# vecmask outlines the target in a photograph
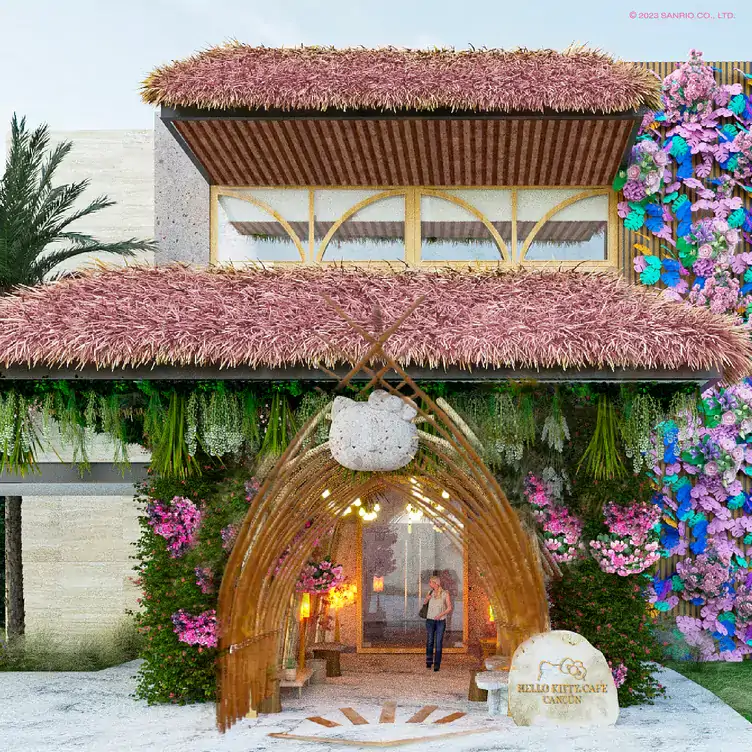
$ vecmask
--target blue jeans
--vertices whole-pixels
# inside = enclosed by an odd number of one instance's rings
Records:
[[[443,638],[446,626],[446,620],[442,620],[426,619],[427,640],[426,641],[426,663],[430,668],[431,664],[437,670],[440,666],[442,656]]]

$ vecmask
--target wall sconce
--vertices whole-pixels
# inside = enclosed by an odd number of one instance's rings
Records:
[[[373,592],[379,593],[384,591],[384,577],[373,576]]]
[[[300,618],[305,619],[309,618],[311,613],[311,608],[310,593],[303,593],[302,596],[300,606]]]

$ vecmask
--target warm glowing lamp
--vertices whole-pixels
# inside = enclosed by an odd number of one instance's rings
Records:
[[[300,607],[300,619],[306,619],[310,617],[311,608],[310,593],[303,593],[302,595]]]
[[[493,608],[491,604],[489,604],[489,622],[492,623],[496,620],[495,619]]]
[[[306,661],[305,656],[306,648],[305,643],[307,620],[310,616],[311,612],[311,602],[309,593],[303,593],[300,605],[299,650],[299,654],[298,667],[301,672],[305,670]]]
[[[341,608],[354,604],[358,586],[350,584],[351,585],[344,585],[331,589],[328,593],[328,597],[329,603],[335,614],[334,642],[340,644],[340,629],[339,612]]]
[[[373,576],[373,590],[377,595],[377,602],[376,607],[377,613],[380,609],[380,598],[379,594],[384,590],[384,576]]]

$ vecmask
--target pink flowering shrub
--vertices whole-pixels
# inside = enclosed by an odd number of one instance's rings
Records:
[[[229,551],[233,548],[239,529],[237,524],[231,524],[221,529],[220,534],[222,542],[222,546],[224,550]]]
[[[311,561],[303,570],[296,585],[296,591],[314,594],[319,593],[325,593],[333,588],[342,584],[345,580],[342,565],[332,563],[330,558],[326,557],[325,559],[317,563]]]
[[[609,533],[600,535],[596,539],[590,541],[591,554],[604,572],[624,576],[642,573],[656,563],[660,557],[660,547],[659,538],[661,510],[653,504],[643,503],[624,507],[610,502],[604,507],[605,521]]]
[[[550,491],[544,482],[535,476],[529,475],[525,485],[527,500],[533,507],[534,516],[541,526],[546,547],[551,553],[554,560],[559,563],[570,562],[582,556],[584,549],[582,539],[583,524],[581,520],[572,514],[563,506],[553,504]]]
[[[211,609],[194,616],[181,609],[172,616],[174,631],[178,636],[179,641],[191,645],[199,645],[212,648],[217,646],[217,632],[216,611]]]
[[[171,556],[178,557],[194,544],[196,532],[201,522],[201,512],[191,500],[186,498],[175,496],[169,504],[158,501],[154,501],[147,506],[148,523],[156,534],[164,538]]]

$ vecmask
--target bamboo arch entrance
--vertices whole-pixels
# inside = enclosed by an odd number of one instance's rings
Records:
[[[311,438],[325,416],[326,407],[304,425],[264,481],[245,518],[223,576],[218,605],[219,649],[217,724],[222,733],[273,694],[283,618],[298,577],[317,541],[335,526],[353,500],[384,489],[409,495],[410,500],[459,544],[467,547],[469,557],[483,574],[486,591],[495,613],[500,645],[511,651],[530,635],[549,629],[547,602],[540,554],[494,477],[453,419],[422,391],[382,348],[388,338],[422,301],[418,299],[393,326],[377,337],[355,324],[332,301],[328,301],[364,338],[371,347],[339,386],[343,387],[361,370],[372,378],[363,391],[376,386],[409,401],[417,408],[421,430],[419,452],[409,466],[391,473],[354,473],[341,467],[332,457],[327,443],[315,446]],[[420,496],[411,493],[410,478],[421,477]],[[392,371],[402,380],[396,387],[386,377]],[[295,545],[280,563],[280,554],[290,548]],[[504,629],[514,623],[513,633]],[[309,520],[310,527],[300,534]]]

